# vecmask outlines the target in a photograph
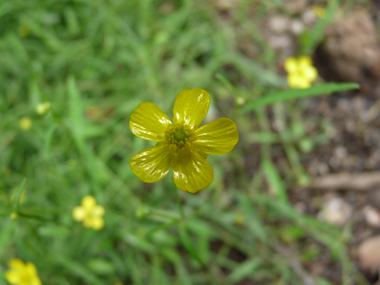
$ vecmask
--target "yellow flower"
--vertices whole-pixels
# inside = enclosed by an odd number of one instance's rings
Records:
[[[29,130],[32,126],[32,122],[30,118],[25,117],[21,119],[19,125],[20,123],[20,128],[23,130]]]
[[[51,107],[51,106],[50,102],[43,102],[45,103],[41,103],[37,105],[36,110],[37,114],[42,115],[49,111]]]
[[[18,259],[13,259],[9,261],[9,265],[11,269],[12,270],[8,270],[5,274],[6,279],[10,284],[15,285],[40,285],[42,284],[37,274],[37,271],[35,265],[29,262],[27,263],[22,263],[24,262]]]
[[[199,126],[206,116],[210,105],[210,95],[203,89],[185,89],[178,94],[174,104],[173,113],[173,124],[165,114],[156,104],[149,102],[144,102],[137,106],[131,117],[129,124],[133,134],[144,139],[157,142],[157,144],[134,155],[130,160],[130,166],[134,174],[143,182],[152,183],[162,179],[173,167],[173,179],[175,184],[179,189],[193,193],[205,188],[213,181],[214,172],[212,167],[206,160],[208,154],[224,154],[230,152],[238,142],[239,136],[237,128],[234,122],[227,118],[220,118],[203,126]]]
[[[243,215],[239,213],[240,214],[236,214],[235,217],[235,223],[238,225],[243,225],[245,221],[244,215]]]
[[[72,213],[73,217],[76,221],[83,221],[84,227],[88,228],[92,228],[96,230],[101,230],[104,226],[104,221],[102,217],[104,215],[105,211],[103,207],[97,204],[95,198],[92,196],[86,196],[81,200],[81,205],[74,208]]]
[[[318,75],[317,69],[313,66],[312,61],[308,56],[302,56],[297,59],[293,57],[288,58],[285,62],[285,69],[288,73],[287,79],[288,83],[291,88],[298,88],[302,89],[310,87],[312,82],[315,81]]]
[[[319,5],[312,5],[311,8],[312,11],[317,17],[321,19],[325,18],[326,10],[325,8]]]

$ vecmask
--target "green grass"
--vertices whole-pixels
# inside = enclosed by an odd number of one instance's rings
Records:
[[[315,124],[321,126],[320,118],[308,118],[300,102],[278,103],[275,108],[276,121],[288,115],[291,123],[274,133],[271,129],[264,105],[274,103],[263,97],[286,87],[286,80],[274,72],[275,53],[264,40],[258,27],[249,17],[245,5],[236,10],[230,21],[235,21],[251,40],[259,43],[264,54],[262,61],[254,61],[242,54],[236,46],[235,33],[228,22],[222,20],[206,1],[73,0],[69,1],[39,0],[2,1],[0,8],[0,284],[5,283],[4,274],[9,259],[18,258],[36,264],[42,283],[51,285],[100,284],[233,284],[247,278],[260,284],[303,284],[302,279],[289,258],[278,247],[281,243],[293,248],[296,261],[306,254],[296,243],[306,237],[317,242],[318,247],[329,250],[331,257],[342,264],[342,278],[345,283],[356,276],[350,265],[345,245],[349,238],[338,229],[298,213],[288,204],[286,190],[295,183],[304,184],[308,177],[300,161],[299,142],[306,139],[314,142],[314,136],[326,137],[322,126],[311,137],[293,126],[304,120],[317,120]],[[186,219],[182,220],[179,215],[171,173],[159,182],[149,185],[141,183],[128,167],[131,155],[153,144],[132,135],[129,129],[129,118],[135,107],[143,101],[152,101],[170,115],[177,92],[187,88],[203,88],[211,94],[212,104],[207,121],[219,116],[232,118],[239,127],[240,141],[231,153],[221,156],[209,156],[208,161],[214,166],[215,178],[211,186],[195,195],[180,192]],[[88,230],[72,219],[71,212],[85,195],[93,195],[106,210],[104,230],[99,231]],[[288,169],[276,169],[274,148],[284,150]],[[51,102],[51,112],[42,116],[36,115],[36,104],[46,101]],[[252,178],[244,165],[246,158],[258,160],[259,164]],[[32,118],[32,128],[26,132],[19,129],[19,120],[23,117]],[[248,106],[256,106],[248,116],[234,101],[242,97]],[[258,19],[265,17],[266,1],[259,2]],[[18,204],[23,186],[25,182],[25,203]],[[14,210],[20,213],[18,219],[11,220],[10,215]],[[277,197],[267,194],[267,185],[272,187]],[[245,218],[243,223],[236,222],[241,215]],[[16,197],[12,205],[11,195]]]

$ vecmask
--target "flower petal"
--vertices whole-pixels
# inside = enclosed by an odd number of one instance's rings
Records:
[[[302,76],[300,76],[297,74],[293,75],[289,75],[287,78],[288,83],[290,87],[295,89],[298,88],[302,89],[309,88],[311,85],[309,81]]]
[[[92,228],[96,230],[102,230],[100,229],[104,228],[104,226],[105,224],[103,219],[101,218],[93,218],[92,221]]]
[[[207,115],[211,101],[210,96],[206,91],[202,89],[195,89],[186,89],[181,91],[177,96],[174,104],[173,111],[173,123],[182,122],[182,121],[194,129],[198,127]]]
[[[173,179],[177,187],[183,191],[187,191],[191,193],[195,193],[202,189],[203,189],[210,185],[213,180],[214,176],[214,172],[212,166],[198,153],[193,152],[188,150],[179,152],[177,159],[174,164],[173,169]]]
[[[29,275],[35,275],[37,274],[37,270],[35,265],[33,263],[30,262],[26,263],[26,265],[25,270],[28,271]]]
[[[312,61],[310,57],[306,56],[300,56],[298,60],[299,67],[301,70],[308,67],[312,66]]]
[[[285,61],[284,67],[285,69],[288,73],[293,73],[298,71],[298,61],[293,57],[291,57],[289,58]]]
[[[224,154],[230,152],[234,147],[237,143],[239,139],[238,131],[235,123],[231,120],[227,118],[220,118],[203,126],[196,130],[196,134],[197,138],[194,144],[194,148],[198,151],[208,154]]]
[[[307,66],[309,67],[304,68],[303,73],[306,79],[310,81],[311,82],[318,78],[318,72],[316,68],[312,66]]]
[[[84,207],[78,206],[73,209],[72,215],[74,219],[74,220],[79,221],[83,221],[86,215],[86,211]]]
[[[133,134],[139,137],[150,141],[154,141],[158,142],[163,141],[165,131],[167,127],[171,122],[167,116],[156,104],[149,102],[144,102],[138,105],[132,114],[129,124],[131,130]]]
[[[35,276],[33,279],[32,283],[30,284],[35,285],[42,285],[42,283],[38,276]]]
[[[20,273],[16,271],[10,270],[12,271],[8,271],[5,273],[5,277],[7,281],[11,284],[19,284],[20,280]]]
[[[90,210],[96,206],[96,199],[92,196],[88,195],[90,196],[85,196],[81,201],[81,203],[82,207],[86,210]]]
[[[171,165],[172,155],[170,149],[167,145],[161,144],[142,151],[133,156],[130,160],[130,166],[133,173],[142,181],[148,183],[152,183],[157,181],[163,178],[167,173],[170,169]]]
[[[91,213],[93,217],[102,217],[104,215],[105,211],[104,207],[99,205],[98,205],[95,207],[94,208]]]
[[[13,269],[21,271],[24,270],[25,264],[19,259],[11,259],[9,262],[9,266]]]

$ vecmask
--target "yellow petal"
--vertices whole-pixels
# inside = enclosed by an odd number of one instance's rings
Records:
[[[171,152],[169,147],[163,144],[160,144],[142,151],[133,156],[130,160],[130,166],[133,173],[142,181],[148,183],[152,183],[157,181],[163,178],[167,173],[170,170],[172,157]]]
[[[86,210],[90,210],[94,208],[96,205],[96,199],[92,196],[86,196],[82,199],[81,203],[82,207]]]
[[[173,111],[173,122],[176,123],[182,122],[182,121],[194,129],[199,126],[206,116],[209,109],[211,99],[209,94],[205,90],[201,89],[197,89],[186,89],[181,91],[177,96],[174,104]]]
[[[171,122],[167,116],[156,104],[149,102],[144,102],[138,105],[132,114],[129,124],[131,130],[133,134],[139,137],[150,141],[154,141],[158,142],[163,141],[165,131],[168,126]]]
[[[210,185],[213,180],[214,174],[212,166],[198,153],[193,152],[191,151],[186,150],[179,152],[178,157],[173,167],[173,179],[177,187],[183,191],[187,191],[191,193],[195,193],[202,189],[203,189]]]
[[[103,219],[101,218],[93,218],[92,223],[92,228],[96,230],[99,230],[103,228],[105,224]]]
[[[19,270],[19,271],[24,270],[25,264],[19,259],[11,259],[8,264],[9,264],[10,267],[14,269]]]
[[[83,221],[83,226],[87,228],[93,227],[92,226],[93,222],[93,218],[91,216],[87,216]]]
[[[74,219],[74,220],[79,221],[83,221],[86,216],[86,211],[84,207],[78,206],[73,209],[72,215]]]
[[[27,263],[26,264],[25,270],[29,272],[27,273],[30,275],[35,275],[37,274],[37,270],[34,264],[29,262]]]
[[[298,71],[298,61],[293,57],[291,57],[289,58],[285,61],[284,67],[285,69],[288,73],[293,73]]]
[[[8,282],[13,285],[14,284],[19,284],[20,280],[20,273],[16,271],[10,270],[12,271],[8,271],[5,273],[5,277]]]
[[[99,205],[97,206],[93,209],[91,213],[93,217],[100,217],[104,215],[105,211],[104,207],[103,207]]]
[[[196,130],[196,134],[197,138],[194,144],[194,148],[199,151],[209,154],[222,154],[230,152],[234,147],[237,143],[239,139],[238,131],[235,123],[231,120],[227,118],[220,118],[216,120],[203,126]]]
[[[38,276],[34,276],[36,277],[34,278],[31,285],[42,285],[42,283],[40,279],[39,280]]]
[[[312,61],[310,57],[306,56],[300,56],[298,60],[299,67],[302,71],[303,68],[312,66]]]
[[[309,66],[303,70],[303,73],[306,79],[311,82],[315,80],[316,80],[316,79],[318,75],[317,69],[316,68],[312,66]]]
[[[295,75],[290,75],[287,77],[288,83],[290,87],[296,89],[298,88],[302,89],[310,87],[310,82],[302,76],[301,76],[297,74]]]

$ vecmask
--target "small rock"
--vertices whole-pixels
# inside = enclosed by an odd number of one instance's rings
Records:
[[[318,18],[311,9],[307,9],[302,13],[301,18],[304,24],[308,26],[311,26],[315,24],[318,20]]]
[[[270,46],[277,50],[287,50],[291,48],[292,44],[290,37],[286,35],[276,35],[278,36],[272,35],[274,36],[269,37],[268,41],[269,41]]]
[[[363,211],[367,224],[373,227],[380,227],[380,212],[374,208],[370,206],[366,206],[363,210]]]
[[[303,12],[305,9],[307,4],[307,0],[289,0],[285,1],[285,7],[287,11],[291,14],[294,14]]]
[[[300,35],[304,30],[304,25],[300,20],[296,20],[296,19],[292,21],[290,26],[290,30],[291,30],[293,34],[298,35]]]
[[[285,32],[289,29],[290,25],[290,18],[286,16],[281,15],[277,15],[269,18],[268,23],[268,28],[273,32],[280,34]]]
[[[379,273],[380,269],[380,236],[376,236],[367,239],[362,242],[358,248],[357,253],[361,269],[370,277],[375,276]]]
[[[341,198],[332,196],[328,196],[322,210],[318,215],[318,217],[327,222],[338,226],[342,226],[349,221],[352,215],[353,211],[352,207]]]

